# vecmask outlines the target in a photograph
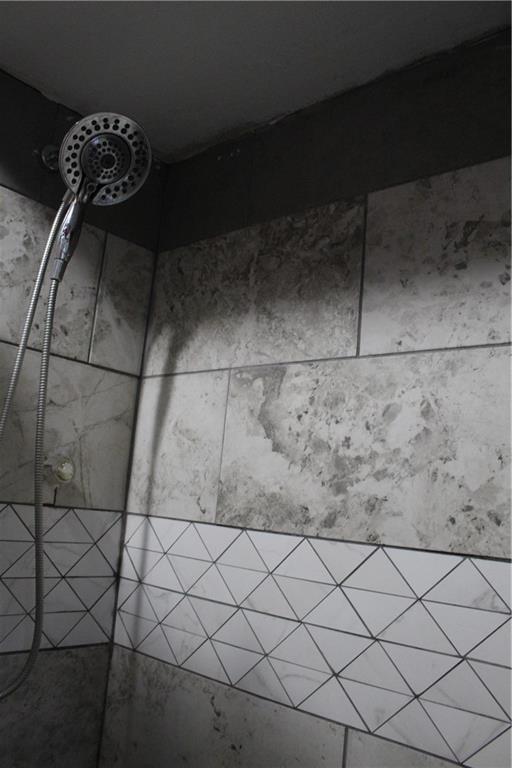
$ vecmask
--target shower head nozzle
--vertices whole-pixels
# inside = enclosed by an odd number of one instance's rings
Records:
[[[151,150],[148,140],[140,126],[129,118],[113,113],[95,113],[76,122],[66,135],[61,146],[59,156],[59,166],[62,177],[69,190],[84,202],[90,202],[96,205],[107,206],[122,202],[137,192],[146,180],[151,164]]]

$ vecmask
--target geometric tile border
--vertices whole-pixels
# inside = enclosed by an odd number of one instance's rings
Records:
[[[45,587],[45,612],[41,647],[50,648],[105,643],[111,639],[115,600],[116,569],[118,562],[121,531],[121,514],[107,511],[44,507]],[[0,504],[0,653],[27,650],[32,643],[34,603],[34,577],[33,506]]]
[[[118,600],[115,643],[270,700],[407,745],[462,765],[478,768],[489,755],[506,765],[510,731],[510,591],[511,563],[504,561],[275,533],[164,518],[128,515]]]

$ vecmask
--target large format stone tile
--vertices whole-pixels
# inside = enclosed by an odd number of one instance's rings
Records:
[[[228,381],[228,372],[214,372],[144,379],[139,404],[128,505],[130,512],[212,521],[215,517],[223,430]]]
[[[348,539],[502,556],[509,555],[509,348],[460,350],[246,369],[232,373],[228,406],[217,517],[217,522],[268,529],[321,534]]]
[[[109,649],[106,645],[86,648],[42,652],[30,677],[18,691],[0,703],[0,765],[12,768],[95,768],[103,711],[104,695],[108,671]],[[9,683],[19,670],[24,659],[24,654],[9,654],[0,656],[0,686]]]
[[[59,456],[71,456],[75,465],[75,478],[68,484],[58,486],[55,502],[59,504],[116,509],[123,509],[131,432],[137,383],[133,377],[101,370],[78,362],[52,357],[50,365],[45,441],[45,456],[51,461]],[[0,500],[31,503],[33,499],[33,459],[36,407],[40,353],[28,350],[15,400],[4,438],[0,444]],[[3,403],[5,388],[16,351],[16,347],[0,343],[0,397]],[[54,501],[54,484],[49,474],[45,483],[45,501]]]
[[[325,768],[341,768],[344,731],[342,727],[249,695],[125,649],[115,647],[112,663],[100,766],[104,768],[166,768],[170,765],[197,768],[311,768],[321,765]]]
[[[451,768],[454,764],[439,757],[431,756],[400,744],[393,743],[361,732],[350,730],[347,734],[346,760],[345,768]]]
[[[510,338],[510,183],[509,157],[499,160],[373,193],[369,196],[361,342],[361,352],[368,353],[448,347],[506,341]]]
[[[107,367],[138,374],[140,370],[151,283],[153,256],[150,251],[109,234],[107,238],[104,263],[98,299],[94,326],[90,361]]]
[[[357,322],[362,244],[363,205],[337,203],[312,210],[300,216],[290,216],[181,248],[160,257],[157,272],[154,303],[146,354],[146,374],[222,368],[230,366],[328,357],[353,354],[356,348]]]
[[[53,218],[54,212],[31,200],[4,188],[0,189],[0,340],[18,342],[33,285]],[[84,225],[78,247],[66,271],[65,277],[59,289],[53,337],[53,352],[85,361],[88,356],[97,288],[105,234],[98,229]],[[49,282],[48,272],[34,321],[30,345],[37,348],[41,348]]]

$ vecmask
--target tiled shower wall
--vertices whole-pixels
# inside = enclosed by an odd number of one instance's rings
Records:
[[[289,216],[160,254],[158,259],[128,501],[129,521],[120,595],[114,659],[104,735],[103,764],[156,768],[177,755],[187,765],[316,765],[312,752],[328,767],[439,766],[451,761],[478,768],[506,768],[509,736],[509,477],[509,278],[509,159],[505,158]]]
[[[121,531],[121,514],[124,509],[130,445],[153,263],[151,252],[87,224],[59,292],[52,345],[45,446],[47,465],[69,456],[76,467],[73,481],[58,485],[48,465],[44,482],[45,588],[44,656],[39,659],[35,673],[20,691],[1,705],[0,763],[27,767],[35,764],[91,766],[95,763],[108,663],[108,645],[111,635]],[[44,287],[14,405],[0,449],[0,669],[2,686],[17,674],[32,640],[34,596],[33,523],[33,445],[40,350],[48,285]],[[54,212],[39,203],[0,186],[0,395],[3,399],[30,293]],[[26,730],[26,712],[32,712],[41,727]]]

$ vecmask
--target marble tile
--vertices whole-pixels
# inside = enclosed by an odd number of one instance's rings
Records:
[[[136,388],[135,378],[108,372],[75,362],[53,357],[50,365],[49,388],[45,442],[45,456],[50,463],[60,456],[69,456],[75,464],[75,478],[67,484],[60,484],[56,491],[56,503],[62,505],[122,509],[124,505],[124,497]],[[35,415],[40,356],[38,352],[28,351],[5,437],[0,446],[0,498],[16,502],[29,503],[33,500],[33,440],[35,429]],[[0,397],[2,396],[15,354],[15,347],[0,343]],[[44,497],[45,502],[54,501],[55,482],[49,471],[45,476]]]
[[[143,349],[145,327],[150,295],[153,260],[153,254],[146,249],[110,234],[107,237],[104,261],[98,297],[91,347],[90,362],[135,374],[139,374]]]
[[[509,352],[507,348],[462,350],[247,369],[231,373],[217,518],[218,522],[267,529],[323,535],[348,539],[508,557],[509,533],[509,438],[508,434],[509,392]]]
[[[320,764],[326,768],[339,768],[342,760],[344,728],[316,718],[246,694],[122,648],[116,647],[114,651],[100,766],[104,768],[121,765],[125,768],[168,768],[170,755],[178,762],[191,768],[203,768],[207,765],[228,768],[260,768],[265,765],[284,768],[309,768]]]
[[[189,246],[161,255],[157,269],[156,290],[147,346],[145,369],[147,374],[221,368],[231,366],[347,355],[355,353],[362,244],[363,206],[358,203],[337,203],[311,210],[301,215],[286,217]]]
[[[0,340],[18,342],[33,284],[52,221],[54,212],[42,205],[0,186],[0,239],[2,258],[0,266]],[[105,235],[98,229],[85,225],[76,251],[67,269],[65,279],[59,288],[52,345],[54,352],[83,361],[87,360],[92,329],[96,295]],[[37,310],[30,340],[30,345],[40,349],[42,340],[49,279],[48,273]]]
[[[109,652],[108,646],[42,652],[28,681],[15,693],[0,704],[0,760],[2,764],[22,768],[64,768],[71,765],[75,768],[91,768],[95,765],[103,711],[104,693],[107,679]],[[0,675],[2,686],[14,677],[23,662],[19,653],[0,657]]]
[[[228,372],[218,372],[149,379],[144,380],[140,396],[128,506],[130,512],[212,521],[215,515],[221,449],[228,378]]]
[[[369,195],[361,344],[363,354],[501,342],[510,340],[510,182],[509,157],[378,192]]]
[[[438,757],[434,757],[402,745],[394,743],[360,732],[349,730],[347,733],[346,768],[449,768],[454,764]]]

